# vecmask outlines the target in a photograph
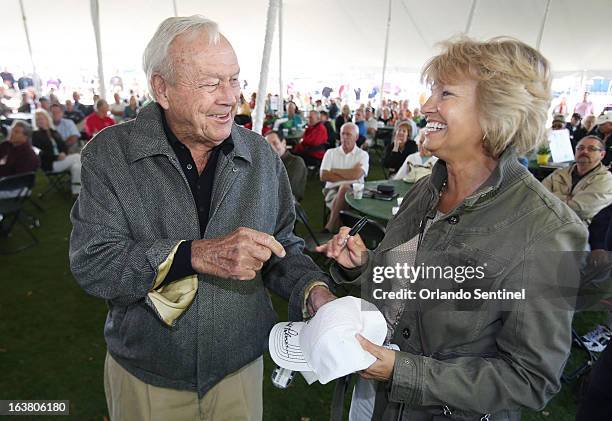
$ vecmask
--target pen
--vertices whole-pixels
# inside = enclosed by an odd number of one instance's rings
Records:
[[[343,240],[341,246],[343,249],[346,245],[350,237],[354,236],[360,232],[367,223],[368,219],[366,216],[365,216],[360,219],[357,222],[351,229],[348,234]]]

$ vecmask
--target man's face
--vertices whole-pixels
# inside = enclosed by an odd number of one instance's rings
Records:
[[[49,102],[45,100],[41,100],[40,103],[41,108],[47,111],[49,111]]]
[[[571,121],[571,125],[574,126],[578,126],[576,125],[580,124],[581,119],[574,116],[572,116]]]
[[[120,97],[118,93],[115,93],[114,96],[115,103],[119,104],[120,102]]]
[[[66,111],[68,112],[72,112],[73,110],[73,104],[69,99],[68,102],[67,100],[65,104],[66,106]]]
[[[277,154],[282,157],[285,154],[286,150],[286,141],[283,140],[281,141],[276,133],[270,133],[265,136],[266,140]]]
[[[599,126],[599,128],[602,133],[606,135],[612,132],[612,122],[605,122]]]
[[[309,114],[308,118],[308,122],[310,126],[313,126],[317,124],[320,120],[319,114],[317,112],[313,111],[312,110]]]
[[[98,113],[103,116],[107,115],[109,110],[109,106],[107,102],[105,101],[98,106]]]
[[[53,120],[56,124],[60,122],[63,116],[63,110],[60,108],[62,107],[54,106],[51,108],[51,112],[52,118]]]
[[[157,91],[158,102],[166,111],[168,120],[178,136],[214,147],[229,137],[240,96],[239,65],[233,48],[222,35],[217,45],[210,45],[204,31],[193,34],[180,35],[174,40],[169,49],[169,58],[174,63],[175,71],[174,80],[166,81],[157,76],[161,89]]]
[[[287,106],[287,113],[290,117],[294,116],[296,111],[296,107],[294,103],[289,103]]]
[[[9,140],[14,146],[20,145],[25,143],[29,140],[25,134],[24,129],[20,126],[14,126],[11,131]]]
[[[74,101],[77,102],[79,101],[80,97],[81,96],[77,93],[79,92],[73,92],[73,95],[72,96]]]
[[[366,109],[365,114],[366,120],[368,120],[372,117],[372,113],[371,109],[367,108],[369,109]]]
[[[355,121],[363,121],[363,114],[361,110],[357,110],[355,114]]]
[[[358,131],[355,130],[354,126],[350,125],[344,125],[341,129],[340,138],[341,136],[341,145],[345,153],[350,153],[355,146],[358,138]]]
[[[595,167],[601,162],[605,155],[605,150],[603,150],[601,144],[598,140],[591,138],[582,138],[576,147],[575,160],[578,165],[586,169],[590,169]]]

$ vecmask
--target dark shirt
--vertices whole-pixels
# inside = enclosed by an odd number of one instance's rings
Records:
[[[76,124],[80,123],[84,118],[84,114],[77,110],[73,109],[74,110],[69,112],[65,110],[64,117],[69,119],[71,120]]]
[[[57,160],[58,155],[61,153],[67,153],[67,147],[60,134],[52,128],[48,131],[39,129],[34,132],[32,136],[32,145],[40,149],[40,155],[41,166],[44,171],[49,172],[53,171],[53,162]]]
[[[408,139],[404,147],[403,151],[399,152],[393,152],[394,143],[392,142],[387,145],[385,149],[385,152],[382,163],[384,167],[389,169],[390,174],[396,173],[403,164],[409,154],[419,151],[415,141]]]
[[[4,142],[0,143],[0,177],[12,176],[13,175],[36,171],[40,165],[40,160],[28,142],[21,145],[15,146],[9,141]]]
[[[572,186],[571,193],[575,187],[581,179],[585,177],[596,169],[600,168],[598,167],[600,166],[596,166],[590,170],[586,173],[582,175],[578,174],[577,169],[577,167],[574,168],[571,174],[572,176]]]
[[[211,151],[209,159],[202,173],[198,174],[197,168],[190,151],[175,135],[170,128],[162,110],[162,122],[165,134],[171,146],[177,157],[184,174],[189,184],[195,203],[198,215],[201,236],[203,237],[209,220],[210,206],[218,158],[221,151],[227,156],[233,149],[234,145],[231,136]],[[183,277],[195,274],[191,264],[191,241],[184,241],[179,245],[168,273],[162,284],[166,284]]]
[[[346,120],[344,116],[345,115],[341,114],[335,119],[336,135],[336,139],[340,140],[340,134],[342,125],[348,122],[352,122],[352,119],[350,114]]]

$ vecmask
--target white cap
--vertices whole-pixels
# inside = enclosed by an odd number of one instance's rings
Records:
[[[331,301],[321,307],[313,318],[306,322],[290,322],[278,323],[273,327],[269,337],[269,350],[272,358],[280,367],[296,371],[313,371],[321,383],[325,384],[335,379],[360,370],[366,369],[375,362],[376,358],[362,348],[355,335],[359,333],[364,337],[377,345],[382,345],[387,333],[387,326],[383,314],[372,304],[359,298],[348,296]]]
[[[597,117],[596,122],[597,125],[599,125],[603,124],[607,122],[612,122],[612,112],[607,112]]]

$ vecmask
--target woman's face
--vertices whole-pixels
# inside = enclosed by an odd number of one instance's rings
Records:
[[[49,127],[48,121],[46,117],[41,113],[36,113],[35,118],[37,127],[41,129],[47,130]]]
[[[408,138],[408,130],[406,126],[402,125],[397,129],[396,134],[396,140],[400,145],[404,145]]]
[[[473,158],[475,153],[484,154],[483,141],[483,132],[478,122],[477,91],[477,81],[466,79],[452,84],[435,84],[432,88],[432,93],[422,108],[427,120],[424,145],[433,155],[446,160],[451,159],[468,160]]]

